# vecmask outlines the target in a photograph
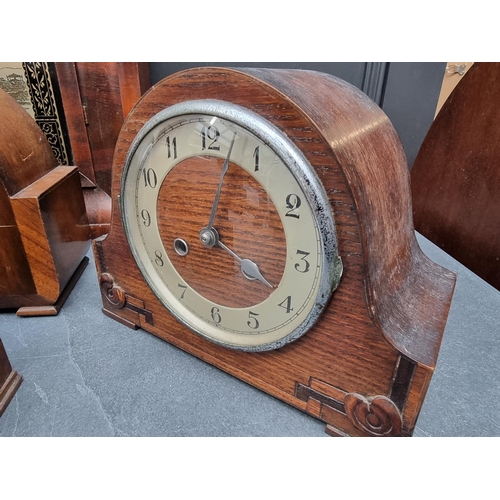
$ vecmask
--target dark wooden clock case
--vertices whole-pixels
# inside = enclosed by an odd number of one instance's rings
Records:
[[[204,68],[184,71],[166,78],[146,93],[129,115],[118,138],[112,170],[112,223],[109,235],[94,240],[93,245],[105,314],[133,328],[142,328],[211,364],[325,422],[330,435],[374,436],[408,436],[412,433],[435,366],[456,280],[455,274],[427,259],[418,245],[413,228],[408,167],[400,141],[385,113],[359,90],[336,78],[315,72],[293,70]],[[322,317],[306,335],[278,350],[259,353],[247,353],[220,347],[196,335],[175,320],[152,293],[139,271],[129,249],[121,222],[118,204],[121,174],[129,146],[143,124],[165,107],[186,100],[207,98],[225,100],[245,107],[259,114],[279,128],[301,149],[324,185],[335,217],[340,254],[344,267],[343,277]]]
[[[498,124],[500,117],[500,63],[486,62],[475,62],[447,99],[428,131],[411,171],[414,222],[418,231],[495,288],[500,290],[500,171],[499,165],[500,149],[500,128]]]
[[[17,371],[13,370],[4,347],[1,338],[0,341],[0,416],[2,415],[22,382],[23,378]]]
[[[90,248],[90,231],[77,167],[59,166],[48,141],[36,123],[20,105],[5,92],[0,91],[0,309],[19,308],[17,314],[21,316],[56,315],[88,262],[87,252]]]
[[[84,197],[92,238],[106,234],[109,230],[111,215],[111,166],[115,144],[124,119],[143,93],[150,87],[149,67],[148,63],[125,62],[56,62],[54,66],[54,74],[59,90],[64,113],[72,160],[79,168]]]

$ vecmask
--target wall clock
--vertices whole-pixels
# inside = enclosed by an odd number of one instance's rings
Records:
[[[345,82],[325,74],[296,70],[197,68],[171,75],[152,88],[131,111],[118,137],[113,166],[111,231],[93,243],[105,314],[133,328],[140,327],[325,422],[330,435],[411,435],[434,369],[454,287],[455,275],[427,259],[418,247],[413,230],[407,165],[399,139],[385,114],[361,92]]]

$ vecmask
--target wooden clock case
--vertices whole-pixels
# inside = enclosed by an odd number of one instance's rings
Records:
[[[500,129],[497,125],[500,118],[500,63],[475,62],[447,99],[428,131],[411,171],[411,179],[415,228],[422,234],[498,290],[500,290],[500,199],[498,194],[500,187]]]
[[[111,215],[111,167],[114,149],[119,132],[126,116],[141,96],[150,86],[149,63],[123,62],[55,62],[54,74],[59,90],[67,128],[68,144],[73,162],[79,167],[84,198],[92,236],[94,238],[105,234],[109,231]]]
[[[296,70],[202,68],[183,71],[163,80],[145,94],[129,115],[118,138],[112,170],[112,221],[110,234],[92,241],[105,314],[133,328],[142,328],[209,363],[325,422],[330,435],[375,436],[408,436],[412,433],[435,366],[457,276],[426,258],[418,245],[413,228],[408,167],[400,140],[385,114],[359,90],[336,78],[320,73]],[[262,116],[283,131],[304,154],[325,187],[335,218],[340,255],[345,269],[339,286],[319,321],[301,338],[277,350],[258,353],[247,353],[218,346],[191,332],[173,318],[150,290],[138,269],[128,246],[121,222],[118,201],[122,171],[129,146],[144,123],[164,108],[181,101],[208,98],[224,100],[243,106]]]
[[[3,413],[14,396],[23,379],[22,375],[18,374],[17,371],[13,370],[4,347],[0,338],[0,418]]]
[[[90,231],[77,167],[59,166],[48,141],[36,123],[20,105],[4,91],[0,92],[0,308],[19,308],[17,314],[21,316],[56,315],[88,262],[86,254],[90,247]]]

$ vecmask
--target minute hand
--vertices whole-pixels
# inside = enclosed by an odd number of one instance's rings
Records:
[[[236,136],[236,132],[235,132],[229,147],[228,153],[223,165],[221,175],[215,197],[212,207],[210,217],[207,228],[209,230],[211,230],[216,216],[219,200],[223,182],[224,177],[228,170],[229,166],[231,153]]]

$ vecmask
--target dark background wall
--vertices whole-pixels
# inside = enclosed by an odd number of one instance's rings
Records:
[[[266,63],[206,62],[180,63],[154,62],[150,64],[152,85],[171,74],[184,69],[200,66],[253,67],[304,69],[321,71],[341,78],[361,89],[383,109],[393,124],[400,137],[407,156],[410,169],[426,134],[433,120],[446,66],[446,62],[400,62],[396,63],[378,62],[324,62]]]

